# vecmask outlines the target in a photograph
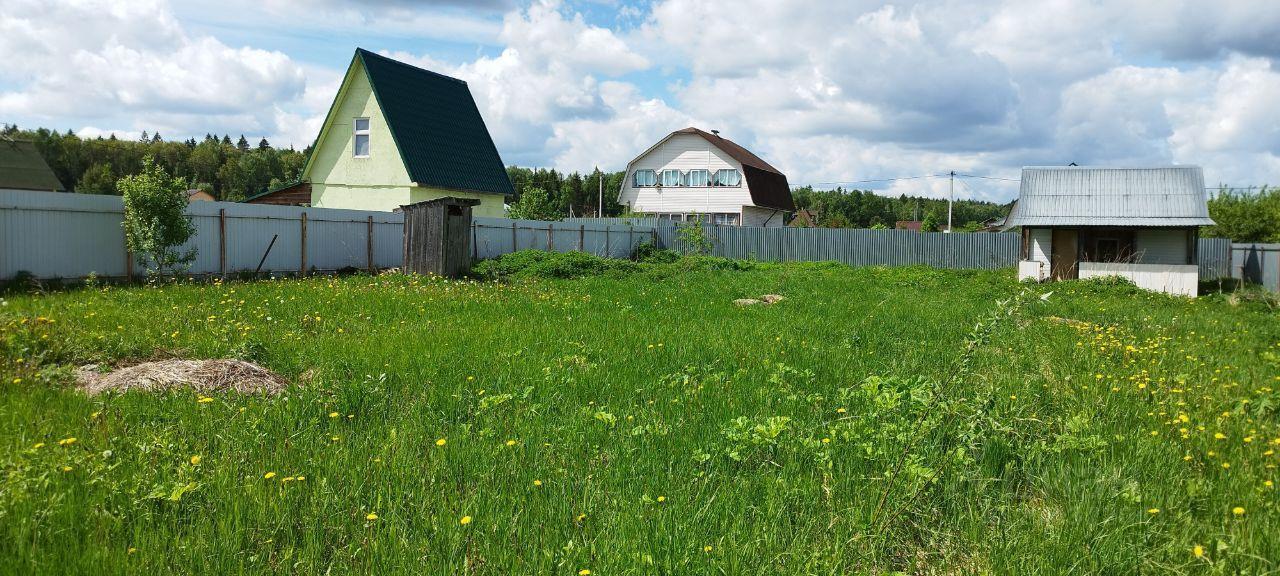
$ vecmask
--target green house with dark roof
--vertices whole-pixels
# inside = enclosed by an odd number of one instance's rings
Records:
[[[33,142],[0,136],[0,190],[13,190],[59,192],[65,191],[63,185],[41,155]]]
[[[502,161],[466,83],[460,80],[413,66],[358,48],[324,122],[315,146],[303,170],[300,183],[248,199],[255,203],[296,204],[309,195],[311,207],[390,211],[404,205],[448,196],[480,200],[474,215],[504,217],[504,200],[514,192]]]

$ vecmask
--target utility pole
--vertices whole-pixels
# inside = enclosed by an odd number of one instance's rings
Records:
[[[604,218],[603,211],[603,174],[597,166],[596,169],[599,189],[598,198],[598,207],[597,218]]]
[[[954,196],[954,183],[955,173],[953,169],[950,173],[949,189],[948,208],[947,234],[952,232],[952,207]]]

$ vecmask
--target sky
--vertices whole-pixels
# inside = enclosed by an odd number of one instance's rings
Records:
[[[302,148],[313,141],[357,46],[467,81],[505,163],[567,170],[618,169],[663,136],[686,125],[715,130],[747,147],[786,173],[791,183],[945,197],[947,178],[888,179],[951,172],[987,177],[958,179],[954,196],[1004,202],[1014,198],[1022,165],[1200,165],[1210,186],[1280,185],[1280,2],[1273,0],[1042,0],[1028,1],[926,0],[915,2],[748,0],[569,1],[465,0],[4,0],[0,10],[0,119],[4,123],[131,138],[146,130],[172,140],[226,133]]]

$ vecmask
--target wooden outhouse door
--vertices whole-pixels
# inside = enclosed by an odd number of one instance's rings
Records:
[[[1054,229],[1052,234],[1050,275],[1053,280],[1073,279],[1078,278],[1078,235],[1075,229]]]

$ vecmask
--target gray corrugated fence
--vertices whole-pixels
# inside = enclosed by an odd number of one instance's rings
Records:
[[[919,233],[901,230],[836,229],[816,228],[755,228],[728,226],[704,226],[704,233],[709,242],[711,255],[737,259],[752,259],[764,261],[835,261],[853,265],[904,265],[921,264],[944,268],[999,268],[1013,266],[1018,260],[1020,240],[1016,234],[973,233],[969,234]],[[687,229],[688,225],[678,226],[660,226],[655,228],[663,246],[684,250],[691,247],[682,237],[680,230]]]
[[[197,231],[187,246],[199,250],[189,272],[193,274],[216,274],[255,269],[266,253],[261,270],[278,272],[400,266],[402,258],[402,216],[396,213],[307,208],[220,202],[194,202],[187,207]],[[41,278],[82,278],[92,273],[106,277],[129,276],[122,224],[123,204],[120,197],[42,192],[0,191],[0,280],[25,270]],[[142,267],[135,261],[132,275],[142,275]]]
[[[1229,246],[1232,254],[1230,276],[1260,285],[1273,292],[1280,292],[1280,244],[1242,243]]]
[[[188,207],[198,232],[189,244],[199,249],[191,274],[219,274],[255,269],[274,236],[275,242],[263,264],[263,271],[278,272],[399,267],[403,258],[403,216],[398,213],[197,201]],[[759,228],[704,225],[711,255],[767,261],[837,261],[852,265],[927,265],[946,268],[1001,268],[1016,265],[1020,242],[1018,235],[981,233],[959,234],[922,233],[894,230]],[[122,222],[123,206],[120,197],[36,192],[0,191],[0,280],[25,270],[41,278],[80,278],[92,273],[106,277],[127,276]],[[555,222],[476,217],[471,231],[473,258],[485,259],[524,249],[585,252],[613,258],[627,258],[642,241],[679,250],[690,249],[679,231],[690,225],[639,225],[628,219],[577,219]],[[1209,279],[1233,275],[1231,244],[1225,239],[1200,239],[1200,277]],[[134,276],[143,273],[135,263]]]
[[[532,249],[562,252],[581,251],[605,257],[618,258],[628,258],[641,242],[657,240],[653,228],[601,222],[574,221],[554,222],[484,217],[475,217],[473,221],[473,238],[474,258],[479,259],[491,258],[519,250]]]

